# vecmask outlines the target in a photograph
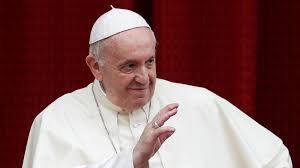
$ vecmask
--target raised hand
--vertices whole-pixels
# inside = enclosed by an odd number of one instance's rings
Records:
[[[163,126],[166,121],[177,113],[178,104],[177,103],[173,103],[166,106],[162,109],[159,112],[153,119],[152,121],[148,123],[143,132],[133,151],[133,157],[134,167],[137,168],[143,168],[148,166],[148,161],[158,150],[165,141],[168,138],[175,132],[175,128],[168,126]]]

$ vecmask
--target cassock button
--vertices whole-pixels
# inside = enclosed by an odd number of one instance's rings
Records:
[[[134,126],[132,127],[136,128],[140,126],[142,124],[140,123],[136,123],[132,125]]]

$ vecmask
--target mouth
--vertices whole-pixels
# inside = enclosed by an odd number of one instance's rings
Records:
[[[136,91],[144,91],[148,89],[149,88],[129,88],[129,90]]]
[[[148,87],[144,87],[142,88],[130,88],[128,89],[135,90],[146,90],[147,88]]]
[[[148,89],[148,87],[131,87],[133,88],[128,88],[128,90],[133,92],[142,93],[146,92]]]

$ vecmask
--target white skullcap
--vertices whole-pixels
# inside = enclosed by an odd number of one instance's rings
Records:
[[[112,6],[112,9],[99,17],[94,24],[91,31],[90,36],[89,44],[91,44],[116,34],[133,28],[142,27],[146,27],[150,28],[150,27],[143,17],[138,14],[134,12],[129,10],[123,9],[113,8]]]

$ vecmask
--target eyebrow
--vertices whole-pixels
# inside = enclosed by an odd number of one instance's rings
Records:
[[[135,63],[139,62],[133,59],[125,59],[125,60],[118,63],[118,66],[122,66],[129,63]],[[147,61],[151,59],[155,59],[156,56],[154,55],[150,57],[145,61]]]
[[[130,59],[127,59],[118,63],[118,66],[122,66],[125,65],[129,63],[135,63],[138,61]]]

